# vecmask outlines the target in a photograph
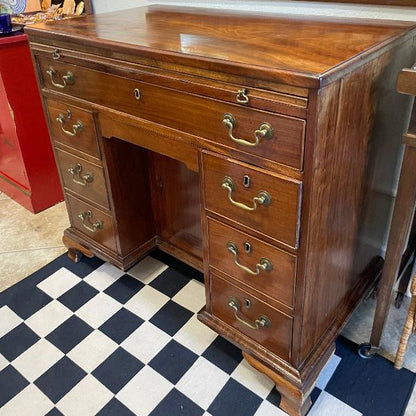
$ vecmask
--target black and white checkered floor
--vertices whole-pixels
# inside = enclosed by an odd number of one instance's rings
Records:
[[[200,278],[199,273],[158,253],[159,260],[148,256],[126,274],[112,266],[97,259],[85,259],[75,265],[64,255],[21,282],[0,294],[0,416],[17,416],[57,415],[80,416],[99,415],[182,416],[271,416],[286,415],[277,407],[280,398],[271,381],[250,367],[243,359],[240,351],[197,320],[196,314],[204,304],[204,287],[195,277]],[[337,341],[337,351],[320,376],[312,397],[314,403],[309,416],[403,416],[416,376],[408,370],[395,371],[390,363],[380,357],[367,361],[359,358],[352,343],[341,338]]]

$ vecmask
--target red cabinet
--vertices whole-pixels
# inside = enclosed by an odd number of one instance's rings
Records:
[[[26,34],[17,35],[0,38],[0,190],[34,213],[41,211],[61,201],[63,197],[55,162],[38,90]]]

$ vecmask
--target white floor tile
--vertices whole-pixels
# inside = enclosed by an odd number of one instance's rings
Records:
[[[153,280],[164,271],[169,267],[167,265],[157,260],[152,257],[148,256],[134,266],[130,269],[129,269],[127,273],[137,279],[146,284],[150,283]]]
[[[170,336],[149,322],[144,322],[140,327],[121,343],[121,346],[141,361],[146,364],[152,360],[169,342],[172,338]]]
[[[199,355],[203,353],[206,349],[218,335],[212,330],[208,327],[199,321],[196,315],[195,315],[174,335],[174,339],[184,345],[192,351]]]
[[[143,319],[148,320],[157,312],[168,302],[170,298],[162,293],[154,289],[150,286],[145,286],[124,305],[125,308],[134,313]]]
[[[205,288],[204,284],[200,282],[193,279],[176,294],[172,299],[179,304],[192,311],[195,313],[199,312],[202,307],[205,306]]]
[[[75,313],[78,317],[82,319],[94,328],[98,328],[100,326],[112,316],[119,310],[124,306],[113,298],[104,293],[99,293],[90,300],[79,309]]]
[[[0,337],[2,337],[23,322],[23,319],[21,318],[6,305],[1,308],[0,309]]]
[[[124,272],[109,263],[105,263],[85,277],[83,280],[101,292],[111,285],[122,276],[125,274]]]
[[[87,372],[91,372],[107,358],[118,348],[118,344],[104,334],[100,330],[96,330],[91,333],[67,354],[67,356],[83,369]]]
[[[48,341],[44,339],[41,339],[15,359],[12,364],[25,378],[31,382],[33,382],[64,356],[64,353],[62,352]]]
[[[341,358],[335,355],[333,355],[325,366],[323,370],[321,372],[318,378],[316,386],[317,387],[322,390],[324,390],[335,371],[337,367],[341,360]]]
[[[7,359],[1,354],[0,355],[0,371],[1,371],[9,365],[9,363]]]
[[[265,401],[264,400],[257,410],[254,416],[288,416],[287,413],[273,405],[269,402]],[[332,416],[336,416],[338,415],[334,415]]]
[[[37,285],[37,287],[47,294],[53,298],[57,298],[83,280],[69,270],[65,268],[61,268]]]
[[[176,388],[204,409],[207,409],[229,379],[229,375],[211,363],[203,357],[199,357],[193,365],[177,383]]]
[[[262,398],[265,399],[269,394],[275,385],[272,380],[249,365],[245,359],[243,359],[230,376],[246,387],[251,390]]]
[[[170,391],[174,387],[171,383],[150,367],[146,366],[116,395],[116,398],[136,414],[142,416],[147,416]]]
[[[308,416],[362,416],[362,413],[359,412],[338,399],[326,392],[322,391],[314,405],[308,414]]]
[[[25,324],[29,326],[35,333],[42,337],[46,336],[60,325],[65,321],[73,314],[72,311],[58,301],[57,300],[53,300],[25,321]]]
[[[94,416],[112,399],[113,393],[109,390],[96,379],[92,375],[88,374],[85,378],[80,381],[77,385],[58,402],[56,406],[65,416]]]
[[[0,413],[1,416],[43,416],[49,412],[54,406],[51,400],[45,395],[33,384],[29,384],[29,385],[1,408]]]

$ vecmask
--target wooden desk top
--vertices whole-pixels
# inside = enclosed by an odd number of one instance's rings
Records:
[[[414,31],[416,27],[415,23],[359,19],[318,18],[272,14],[255,14],[251,12],[216,10],[167,6],[151,6],[26,27],[26,32],[35,38],[43,37],[46,31],[49,39],[74,43],[89,48],[105,49],[108,57],[111,51],[154,59],[160,59],[177,64],[208,70],[217,70],[236,75],[243,75],[281,82],[296,86],[317,88],[337,79],[356,66],[381,53]]]

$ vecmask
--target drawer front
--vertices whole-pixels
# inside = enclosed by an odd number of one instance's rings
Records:
[[[63,183],[65,188],[70,190],[102,206],[107,209],[109,209],[109,204],[106,185],[104,175],[104,171],[102,167],[89,162],[83,159],[56,148],[56,153]]]
[[[265,303],[218,276],[211,274],[211,295],[212,313],[217,317],[226,323],[237,329],[279,356],[285,360],[290,361],[291,340],[292,332],[292,318],[271,307]]]
[[[222,144],[235,149],[281,163],[302,170],[305,126],[304,120],[245,107],[241,105],[228,103],[135,80],[107,74],[93,70],[40,57],[40,68],[46,87],[97,103],[169,127]],[[73,75],[73,81],[63,88],[55,87],[50,76],[45,72],[50,71],[51,66],[54,70],[53,81],[62,82],[62,77],[69,72]],[[111,85],[111,93],[108,92]]]
[[[112,217],[100,210],[72,196],[67,194],[66,199],[68,204],[70,220],[72,226],[98,243],[103,245],[114,251],[117,251],[115,238],[115,234]]]
[[[204,152],[202,157],[205,204],[206,209],[267,235],[293,248],[298,248],[298,232],[300,217],[301,183],[287,179],[279,175],[259,169],[243,163]]]
[[[93,114],[89,111],[58,101],[48,99],[46,102],[50,127],[54,140],[61,143],[88,154],[99,159],[100,155],[97,139],[96,131]]]
[[[295,275],[296,271],[296,256],[289,254],[247,234],[209,218],[208,222],[209,232],[209,260],[211,266],[225,273],[242,282],[266,296],[283,303],[291,308],[293,307]]]

